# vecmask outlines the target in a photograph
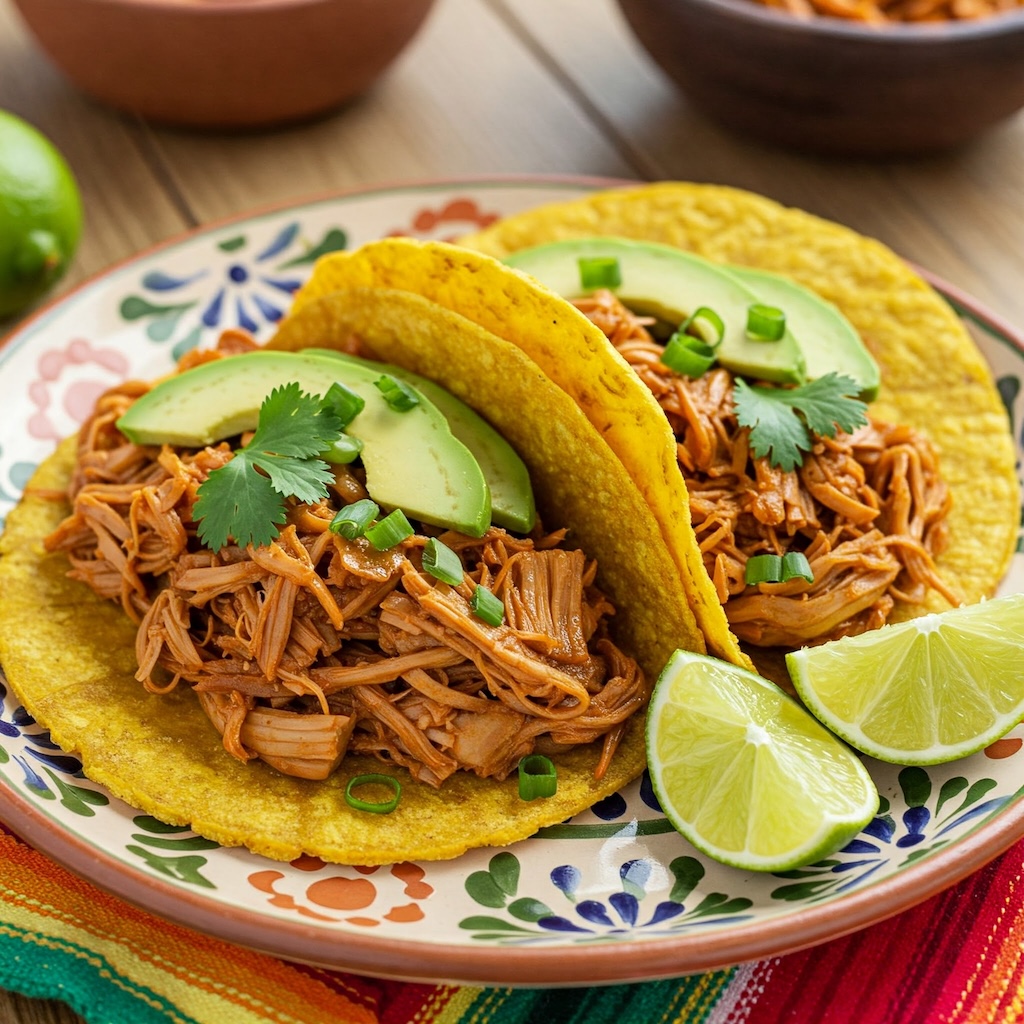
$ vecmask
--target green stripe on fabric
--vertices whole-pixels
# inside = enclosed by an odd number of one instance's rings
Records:
[[[0,925],[0,986],[30,998],[46,998],[63,1001],[90,1024],[202,1024],[194,1018],[183,1013],[165,998],[119,973],[106,958],[87,948],[63,939],[26,931],[10,924]]]
[[[665,981],[601,987],[545,989],[482,989],[457,1019],[459,1024],[625,1024],[699,1024],[706,1019],[736,973],[736,968]]]
[[[631,821],[626,823],[598,824],[562,824],[542,827],[531,839],[583,839],[642,836],[665,834],[675,831],[674,826],[665,818],[640,821]]]

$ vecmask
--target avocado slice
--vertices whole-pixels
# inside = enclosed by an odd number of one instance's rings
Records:
[[[454,436],[472,452],[482,470],[490,491],[492,520],[496,524],[510,530],[525,534],[531,531],[536,521],[535,500],[527,467],[511,445],[485,420],[471,408],[434,381],[392,364],[365,361],[355,356],[330,349],[312,348],[302,351],[376,367],[378,372],[388,373],[411,384],[431,401],[445,417]]]
[[[619,263],[622,284],[613,289],[625,305],[639,313],[650,314],[678,325],[701,306],[712,308],[724,322],[726,332],[716,352],[717,362],[741,376],[781,383],[800,384],[806,380],[804,358],[801,347],[789,328],[777,342],[752,340],[746,333],[748,307],[761,301],[758,295],[725,268],[691,253],[668,246],[617,238],[590,238],[559,241],[512,253],[504,258],[506,263],[533,276],[543,284],[569,299],[583,295],[578,261],[582,258],[614,257]]]
[[[349,424],[346,431],[363,442],[362,459],[368,491],[373,499],[386,508],[401,508],[409,516],[440,527],[454,529],[475,537],[483,535],[491,521],[490,494],[483,474],[471,451],[454,436],[443,414],[422,394],[420,403],[404,413],[390,409],[375,383],[382,373],[379,363],[358,365],[327,356],[293,352],[257,351],[211,361],[163,380],[135,402],[118,421],[118,429],[137,444],[170,444],[198,448],[257,427],[262,400],[277,386],[297,381],[305,392],[321,396],[337,381],[363,397],[366,406]]]
[[[743,281],[767,303],[781,309],[786,315],[787,321],[800,341],[804,356],[808,379],[814,379],[831,372],[845,373],[860,385],[860,397],[867,402],[877,398],[880,381],[879,367],[864,344],[856,330],[837,307],[823,299],[814,292],[789,278],[769,271],[741,266],[729,265],[728,270]]]

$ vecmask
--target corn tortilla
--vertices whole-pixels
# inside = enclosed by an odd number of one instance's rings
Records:
[[[788,275],[836,305],[854,325],[881,368],[881,390],[869,413],[878,420],[910,425],[933,441],[954,502],[949,518],[950,546],[937,559],[938,571],[971,603],[992,595],[1007,570],[1014,551],[1020,511],[1014,449],[1007,414],[988,367],[962,322],[942,297],[890,249],[843,226],[743,190],[681,181],[597,192],[578,200],[548,205],[504,219],[460,243],[498,258],[523,248],[572,237],[617,236],[677,246],[715,261],[745,265]],[[656,507],[669,546],[693,543],[662,504]],[[647,473],[649,441],[621,455],[635,480]],[[924,606],[897,606],[893,620],[949,607],[934,593]],[[682,478],[678,473],[671,485],[672,501],[681,500]]]
[[[570,303],[526,275],[482,254],[443,243],[392,238],[370,243],[352,252],[336,252],[320,259],[310,280],[299,291],[274,343],[287,348],[291,324],[311,303],[351,289],[388,289],[412,293],[477,325],[486,333],[521,350],[553,382],[574,400],[617,459],[623,464],[663,530],[671,523],[670,553],[695,618],[712,654],[748,667],[751,663],[729,631],[725,614],[705,570],[690,522],[688,499],[677,469],[675,442],[663,413],[644,385],[598,329]],[[676,646],[688,646],[688,638],[681,635]]]
[[[493,336],[473,322],[414,293],[379,288],[341,290],[296,306],[267,347],[294,351],[313,346],[339,347],[355,332],[382,361],[396,363],[430,379],[443,380],[449,390],[483,415],[517,450],[527,464],[540,508],[553,510],[557,520],[545,519],[545,527],[570,526],[569,540],[598,561],[601,585],[616,607],[615,630],[652,680],[675,648],[704,649],[704,639],[679,578],[665,570],[670,564],[657,522],[623,465],[612,453],[593,424],[567,394],[554,386],[520,348]],[[408,328],[413,320],[419,327],[415,333]]]
[[[369,757],[348,757],[328,780],[318,783],[279,774],[260,760],[244,764],[229,756],[193,694],[184,686],[166,695],[151,695],[135,678],[135,626],[118,606],[67,577],[66,557],[45,552],[42,542],[70,510],[55,494],[65,490],[75,461],[75,438],[70,438],[37,470],[0,541],[0,661],[19,699],[62,748],[81,757],[86,775],[132,806],[171,824],[185,825],[225,846],[242,845],[267,857],[288,861],[304,853],[339,863],[371,864],[452,858],[474,847],[507,845],[585,809],[639,775],[645,764],[642,712],[635,715],[604,779],[594,780],[601,742],[558,755],[558,791],[553,798],[523,802],[514,776],[501,782],[458,771],[438,791],[400,772],[403,790],[398,808],[389,815],[366,814],[347,806],[343,790],[352,776],[381,770],[381,763]],[[278,347],[329,345],[356,329],[380,356],[438,380],[493,421],[528,462],[546,528],[569,526],[571,541],[599,560],[599,581],[618,608],[611,625],[621,646],[636,656],[651,680],[675,646],[704,650],[704,641],[655,519],[627,473],[585,415],[523,352],[450,311],[410,293],[357,292],[308,304],[282,326]]]

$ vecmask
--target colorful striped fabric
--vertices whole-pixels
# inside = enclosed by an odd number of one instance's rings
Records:
[[[520,1024],[698,1024],[773,1024],[780,1021],[821,1024],[973,1024],[1017,1021],[1024,1010],[1024,842],[954,888],[888,921],[813,949],[730,969],[671,981],[584,989],[501,989],[389,982],[292,964],[178,927],[122,902],[63,870],[8,832],[0,830],[0,986],[26,995],[62,999],[92,1024]]]

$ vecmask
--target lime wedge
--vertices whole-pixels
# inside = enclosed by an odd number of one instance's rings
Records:
[[[787,654],[790,677],[806,706],[823,724],[858,749],[874,757],[897,764],[924,765],[950,761],[978,751],[1006,733],[1024,717],[1024,594],[1016,594],[929,615]]]
[[[761,871],[782,871],[812,862],[845,845],[872,819],[880,803],[876,787],[857,757],[773,683],[735,665],[679,649],[671,656],[656,684],[647,718],[647,754],[653,787],[669,820],[693,845],[715,859],[736,867]]]

